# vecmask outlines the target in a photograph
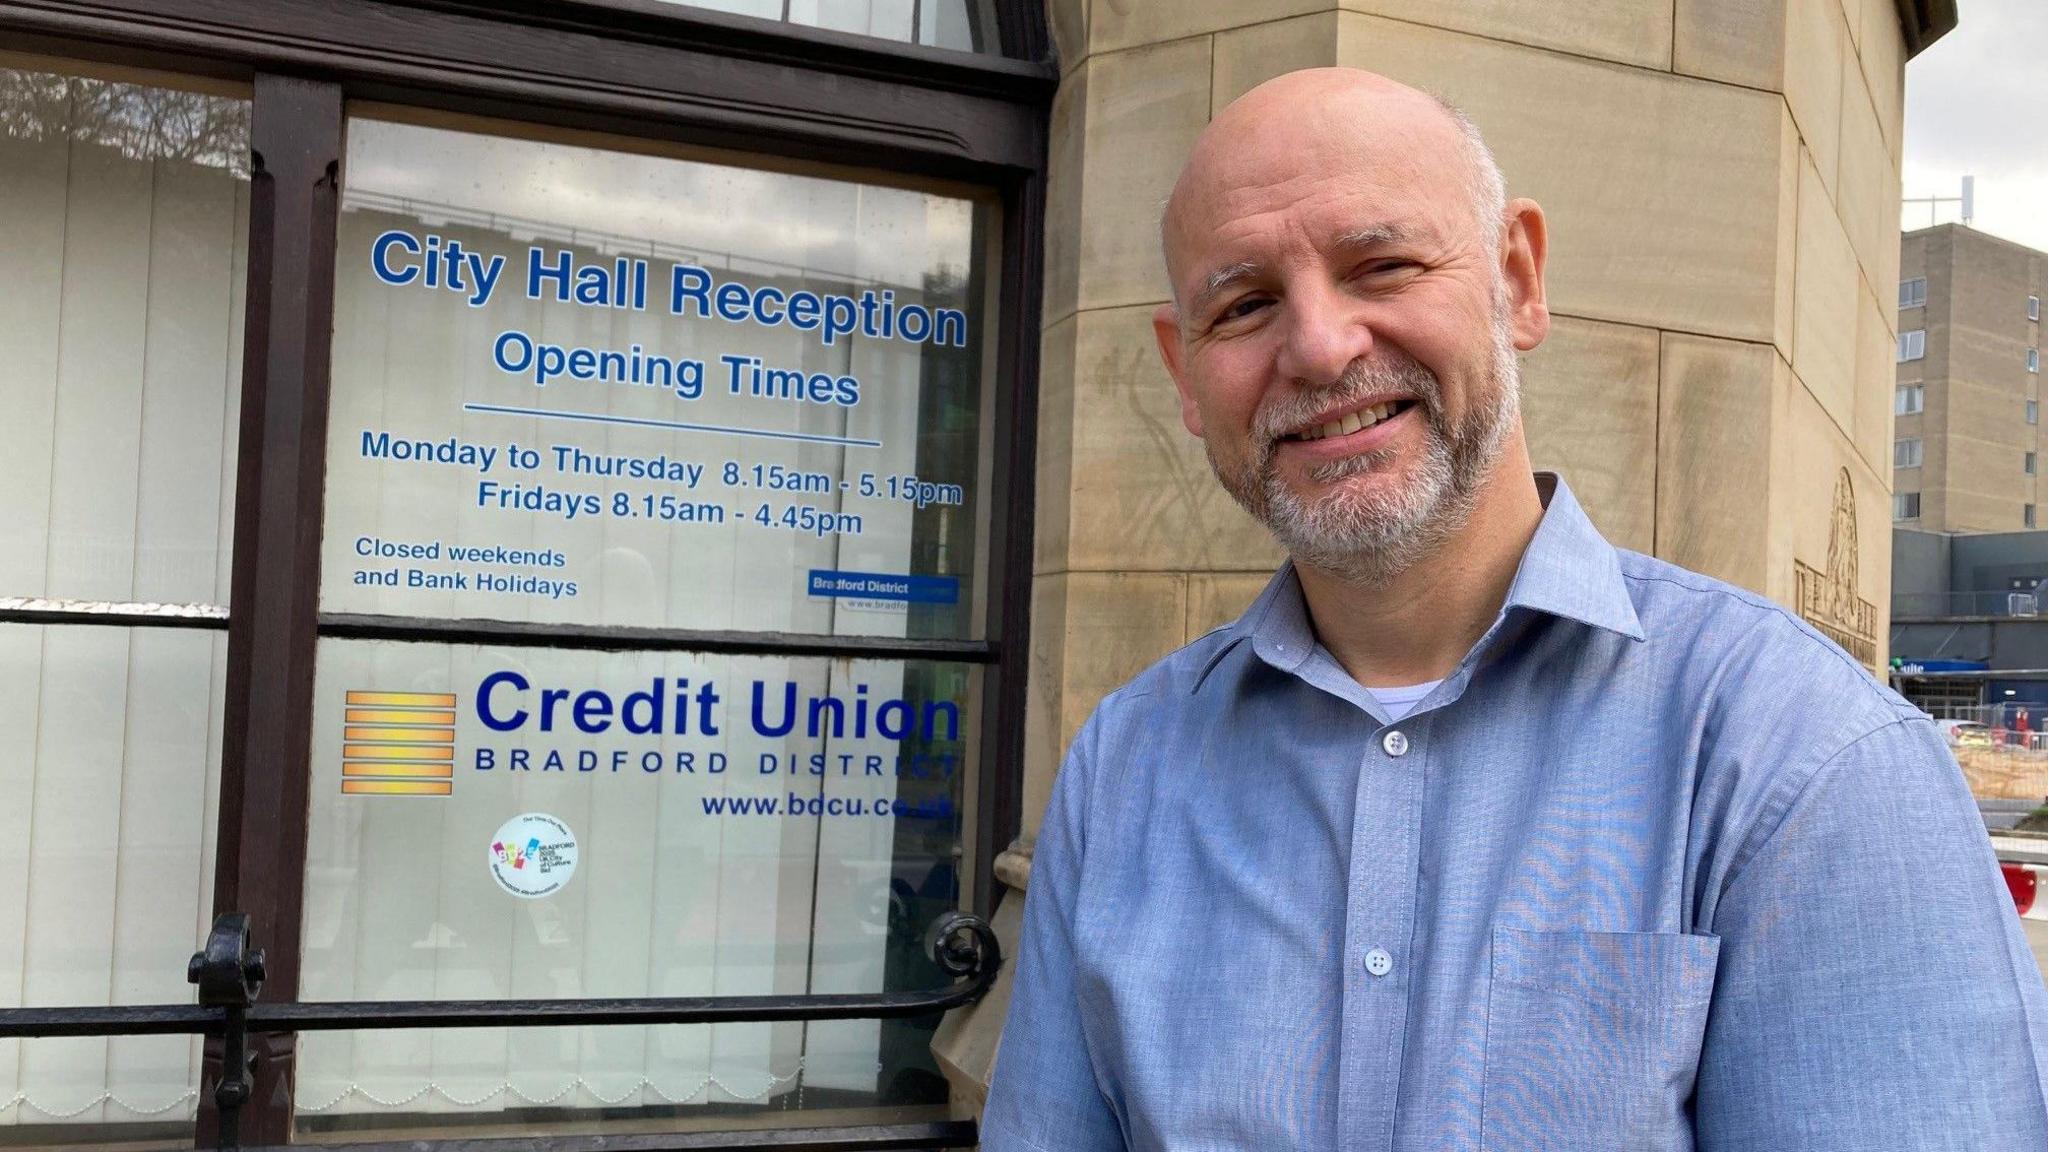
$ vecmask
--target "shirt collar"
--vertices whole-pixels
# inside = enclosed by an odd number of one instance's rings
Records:
[[[1534,477],[1546,511],[1523,556],[1503,604],[1501,616],[1518,607],[1580,622],[1639,641],[1645,637],[1613,547],[1600,535],[1564,481],[1556,473],[1538,472]],[[1250,641],[1257,656],[1282,672],[1297,673],[1318,647],[1291,560],[1283,564],[1251,607],[1227,629],[1228,637],[1205,662],[1189,689],[1197,692],[1215,666],[1242,641]]]

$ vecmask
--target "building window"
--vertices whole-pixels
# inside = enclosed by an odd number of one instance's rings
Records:
[[[1923,306],[1926,300],[1926,280],[1923,276],[1901,281],[1899,288],[1899,305],[1900,309]]]
[[[1898,386],[1895,392],[1895,415],[1906,415],[1922,413],[1924,406],[1924,387],[1920,382]]]
[[[2034,348],[2028,348],[2025,354],[2025,360],[2027,371],[2034,373],[2039,373],[2039,350]]]
[[[323,638],[317,662],[306,902],[338,911],[305,936],[301,981],[309,999],[377,999],[388,977],[440,989],[470,962],[459,949],[413,947],[419,939],[523,940],[527,874],[438,869],[451,844],[415,833],[423,794],[481,846],[525,843],[501,784],[589,841],[639,846],[586,855],[559,903],[581,910],[541,927],[535,968],[508,967],[470,993],[508,999],[617,978],[632,989],[824,988],[875,993],[930,987],[915,938],[971,884],[984,690],[982,669],[955,661],[861,657],[861,645],[912,638],[968,643],[983,636],[987,601],[994,380],[986,323],[999,207],[973,193],[716,163],[691,155],[359,117],[349,120],[338,238],[322,607],[328,612],[546,623],[563,634],[633,623],[730,635],[844,637],[844,651],[813,656],[525,648],[511,655],[479,646]],[[633,1108],[718,1108],[728,1090],[794,1109],[805,1088],[837,1087],[839,1106],[946,1102],[927,1042],[906,1026],[829,1022],[757,1031],[745,1045],[646,1030],[596,1064],[571,1045],[481,1056],[453,1085],[424,1048],[393,1062],[341,1036],[306,1038],[296,1071],[302,1106],[338,1100],[357,1126],[414,1122],[352,1086],[373,1076],[398,1099],[448,1086],[465,1113],[523,1109],[510,1085],[531,1083],[557,1109],[605,1107],[628,1084]],[[399,759],[378,721],[412,706],[443,718],[439,760]],[[404,450],[415,444],[493,445],[516,440],[520,453],[452,469],[422,466]],[[545,723],[544,700],[572,684],[589,721]],[[386,914],[358,894],[396,895],[428,885],[416,918]],[[429,287],[423,269],[458,245],[473,274]],[[660,941],[744,941],[743,948],[669,947]],[[796,821],[729,818],[782,806]]]
[[[2025,417],[2027,425],[2038,425],[2038,399],[2028,399],[2025,403]]]
[[[668,3],[898,41],[991,54],[998,53],[994,6],[986,0],[923,0],[915,5],[908,0],[663,0]]]
[[[1898,333],[1897,362],[1905,362],[1923,359],[1925,352],[1925,330],[1911,330]]]
[[[1921,493],[1916,492],[1894,494],[1893,515],[1895,521],[1916,519],[1920,516],[1921,506]]]
[[[2025,528],[2032,529],[2036,527],[2036,505],[2029,503],[2023,506],[2023,522]]]
[[[247,99],[56,72],[0,68],[0,281],[6,284],[0,327],[0,598],[44,603],[72,619],[0,623],[0,773],[12,848],[10,895],[0,908],[11,1004],[30,1006],[186,1002],[190,994],[175,964],[211,918],[236,469],[249,201]],[[182,1035],[90,1042],[93,1051],[22,1047],[8,1124],[26,1117],[113,1121],[101,1101],[120,1099],[127,1115],[190,1123],[200,1050]],[[164,625],[110,626],[80,622],[141,608]]]
[[[1922,466],[1922,440],[1918,438],[1904,438],[1895,441],[1894,466],[1898,468],[1916,468]]]
[[[2034,476],[2037,472],[2037,453],[2029,451],[2024,454],[2024,462],[2023,466],[2025,474]]]
[[[2031,321],[2038,321],[2040,317],[2040,299],[2038,295],[2029,295],[2027,299],[2027,318]]]

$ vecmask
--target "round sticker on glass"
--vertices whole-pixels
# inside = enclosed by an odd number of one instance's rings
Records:
[[[540,813],[527,813],[512,818],[500,827],[489,848],[489,865],[492,875],[505,890],[522,898],[544,897],[561,889],[573,875],[578,857],[578,847],[573,835],[564,823],[552,816]]]

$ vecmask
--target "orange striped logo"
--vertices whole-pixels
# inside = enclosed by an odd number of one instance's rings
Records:
[[[447,796],[453,788],[455,694],[350,690],[346,692],[342,793],[356,795]]]

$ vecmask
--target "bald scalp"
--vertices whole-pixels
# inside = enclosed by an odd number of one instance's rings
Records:
[[[1326,67],[1290,72],[1258,85],[1224,108],[1203,131],[1177,179],[1161,217],[1161,249],[1177,308],[1181,302],[1186,242],[1230,215],[1227,200],[1233,184],[1252,174],[1265,181],[1297,172],[1303,178],[1316,167],[1314,153],[1354,150],[1366,142],[1381,150],[1380,165],[1418,179],[1451,165],[1470,205],[1471,216],[1488,256],[1498,257],[1505,227],[1506,190],[1498,165],[1473,120],[1445,99],[1362,69]]]

